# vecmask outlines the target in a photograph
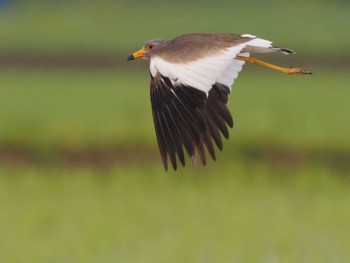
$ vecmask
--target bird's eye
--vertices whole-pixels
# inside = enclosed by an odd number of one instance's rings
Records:
[[[154,45],[153,44],[149,44],[148,47],[149,50],[153,50],[154,49]]]

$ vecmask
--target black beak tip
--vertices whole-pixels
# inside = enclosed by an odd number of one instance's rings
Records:
[[[134,59],[136,58],[132,55],[131,55],[126,59],[129,61]]]

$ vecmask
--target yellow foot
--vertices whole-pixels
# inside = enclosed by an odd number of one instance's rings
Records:
[[[288,74],[306,74],[310,75],[313,73],[305,69],[300,68],[288,67],[290,68],[286,68],[284,72]]]

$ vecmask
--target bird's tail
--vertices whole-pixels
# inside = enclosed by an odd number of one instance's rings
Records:
[[[267,40],[255,37],[251,40],[247,42],[247,46],[244,48],[242,54],[243,52],[254,53],[263,53],[276,52],[280,52],[286,54],[294,54],[296,53],[291,50],[286,48],[282,48],[272,45],[272,42]]]

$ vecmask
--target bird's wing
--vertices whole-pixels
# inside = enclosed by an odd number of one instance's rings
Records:
[[[245,62],[241,60],[234,59],[237,55],[244,56],[248,56],[249,53],[242,54],[241,51],[246,47],[249,42],[248,42],[224,49],[213,55],[201,58],[191,62],[185,63],[175,63],[169,62],[157,56],[151,57],[150,70],[151,74],[153,77],[159,72],[161,75],[170,79],[173,85],[181,85],[193,87],[206,93],[207,95],[215,83],[220,83],[230,88],[241,70]]]
[[[184,167],[185,163],[184,148],[195,164],[196,160],[196,151],[197,151],[203,164],[206,164],[205,150],[204,144],[215,161],[215,154],[212,139],[221,151],[222,145],[221,134],[223,134],[227,139],[229,135],[227,126],[233,127],[233,121],[230,113],[226,106],[228,95],[230,91],[228,87],[218,83],[214,84],[208,95],[204,92],[192,87],[180,84],[174,85],[170,79],[158,73],[154,76],[151,75],[151,98],[154,123],[160,152],[165,169],[167,170],[168,166],[168,156],[175,171],[177,167],[177,158]]]
[[[195,164],[197,151],[203,164],[206,164],[205,147],[215,161],[213,139],[219,150],[223,148],[221,134],[227,139],[229,135],[228,128],[233,126],[233,121],[230,113],[226,105],[231,86],[242,68],[244,61],[233,59],[238,55],[248,56],[249,54],[239,54],[246,44],[242,44],[229,48],[217,55],[204,58],[185,64],[167,62],[159,57],[153,57],[150,64],[151,80],[151,99],[154,123],[160,152],[165,169],[169,168],[167,159],[169,158],[174,169],[177,169],[177,159],[185,166],[184,148]]]

